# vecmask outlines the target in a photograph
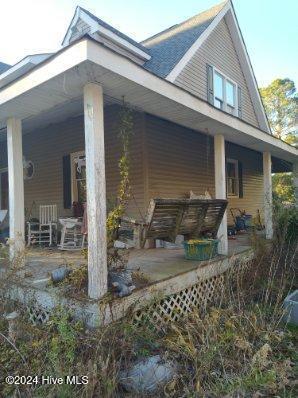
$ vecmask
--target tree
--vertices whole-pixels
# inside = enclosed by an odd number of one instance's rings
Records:
[[[259,90],[263,101],[271,129],[274,135],[292,145],[297,146],[298,142],[298,137],[297,133],[298,129],[298,98],[294,81],[287,79],[276,79],[266,87]],[[293,177],[292,173],[278,173],[273,176],[273,190],[274,198],[277,199],[283,203],[294,203],[294,196]]]
[[[298,142],[297,132],[298,116],[298,98],[295,85],[293,81],[287,78],[283,79],[277,79],[275,80],[265,88],[260,88],[260,92],[268,118],[271,129],[275,136],[291,144],[296,145]]]
[[[291,173],[278,173],[273,175],[272,180],[273,188],[273,192],[274,198],[279,200],[280,201],[285,204],[294,203],[295,201],[294,187],[293,180],[293,174]]]

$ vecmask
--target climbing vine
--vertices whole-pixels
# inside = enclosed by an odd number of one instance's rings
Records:
[[[120,219],[124,214],[131,194],[130,177],[130,158],[129,154],[130,150],[130,140],[133,133],[133,113],[130,107],[123,101],[119,115],[119,135],[122,145],[122,153],[118,164],[120,176],[120,181],[117,198],[117,202],[113,210],[110,211],[107,218],[107,230],[108,248],[112,248],[117,235]]]

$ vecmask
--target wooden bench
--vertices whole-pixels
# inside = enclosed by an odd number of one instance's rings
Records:
[[[144,248],[147,239],[159,239],[171,242],[175,242],[177,235],[183,235],[188,238],[196,238],[207,234],[215,238],[228,203],[227,200],[217,199],[165,199],[157,198],[151,200],[149,206],[145,221],[138,221],[127,217],[123,217],[123,221],[132,224],[135,228],[137,232],[137,246]]]

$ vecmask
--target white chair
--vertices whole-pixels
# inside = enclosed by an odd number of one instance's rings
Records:
[[[77,218],[62,218],[58,220],[62,226],[61,235],[61,240],[58,246],[60,250],[81,250],[84,248],[86,236],[81,232],[82,226],[82,222]]]
[[[39,208],[39,222],[27,222],[28,228],[28,247],[32,244],[49,244],[51,247],[53,243],[53,234],[54,236],[54,240],[57,245],[57,220],[58,222],[57,213],[57,205],[56,204],[52,205],[41,205]]]

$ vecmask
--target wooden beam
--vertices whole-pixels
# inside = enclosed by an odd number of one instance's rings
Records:
[[[263,172],[264,194],[264,221],[265,227],[266,239],[272,239],[273,235],[273,231],[272,208],[272,171],[271,152],[263,152]]]
[[[215,176],[215,193],[216,199],[226,199],[226,176],[225,153],[225,140],[223,135],[216,135],[214,138],[214,154]],[[220,240],[219,249],[219,253],[224,255],[228,255],[228,247],[227,224],[227,215],[225,211],[222,221],[219,227],[217,236]]]
[[[107,291],[107,248],[106,225],[106,187],[105,164],[104,131],[104,113],[103,90],[99,84],[89,83],[84,88],[84,111],[85,133],[86,170],[87,190],[88,238],[88,294],[90,298],[97,299],[103,296]]]
[[[7,121],[7,142],[8,164],[9,188],[9,215],[10,237],[11,242],[10,247],[10,259],[20,265],[24,265],[24,240],[25,236],[24,197],[23,161],[22,140],[22,131],[21,120],[14,118],[9,118]]]

